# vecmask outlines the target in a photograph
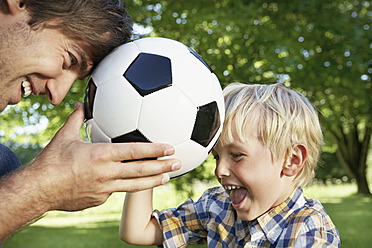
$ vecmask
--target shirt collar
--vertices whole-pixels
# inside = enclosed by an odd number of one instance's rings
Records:
[[[236,215],[236,225],[238,240],[241,240],[246,238],[250,233],[250,228],[251,222],[242,220],[238,217]]]
[[[269,211],[257,218],[257,220],[259,227],[265,234],[267,238],[273,245],[276,241],[280,236],[283,230],[288,224],[289,218],[292,214],[300,209],[305,205],[306,201],[304,197],[302,189],[298,187],[292,193],[284,202],[277,206],[269,210]]]

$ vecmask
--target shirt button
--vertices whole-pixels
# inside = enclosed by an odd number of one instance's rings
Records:
[[[270,239],[274,239],[276,237],[276,233],[275,230],[273,230],[269,232],[269,237]]]

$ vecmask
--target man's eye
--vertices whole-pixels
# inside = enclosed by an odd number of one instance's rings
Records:
[[[70,66],[73,66],[77,64],[78,62],[77,58],[71,53],[69,51],[70,62]]]

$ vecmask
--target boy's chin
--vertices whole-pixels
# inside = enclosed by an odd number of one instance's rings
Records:
[[[253,211],[250,209],[246,210],[240,209],[235,209],[240,220],[247,221],[252,221],[256,219],[260,216],[264,214],[266,212],[258,211]]]
[[[237,211],[238,218],[241,220],[246,221],[251,221],[257,218],[254,218],[256,217],[250,215],[246,213],[241,213],[241,211]]]

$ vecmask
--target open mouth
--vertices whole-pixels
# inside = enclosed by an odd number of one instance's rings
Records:
[[[224,187],[226,191],[229,195],[232,201],[233,205],[237,206],[238,205],[244,200],[248,192],[246,188],[240,186],[230,185],[225,185],[222,187]]]
[[[29,96],[32,92],[32,88],[31,84],[26,76],[22,81],[22,93],[24,97],[25,97]]]

